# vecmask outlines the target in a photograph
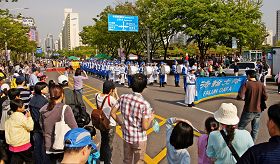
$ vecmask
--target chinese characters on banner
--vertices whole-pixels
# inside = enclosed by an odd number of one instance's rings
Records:
[[[198,78],[196,82],[197,95],[195,101],[195,103],[198,103],[202,101],[216,97],[218,97],[236,93],[240,90],[241,86],[246,82],[246,78],[247,77],[243,76],[234,77],[236,76],[231,76],[229,77],[213,77],[209,78],[209,77],[202,78]]]

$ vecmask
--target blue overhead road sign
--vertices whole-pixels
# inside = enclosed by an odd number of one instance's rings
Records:
[[[116,15],[108,14],[108,31],[117,31],[134,32],[138,32],[138,16],[120,15]]]
[[[42,48],[37,48],[36,50],[36,54],[42,54],[43,52]]]

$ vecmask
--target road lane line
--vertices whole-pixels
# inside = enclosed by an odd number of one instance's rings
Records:
[[[197,107],[192,107],[190,108],[196,109],[203,112],[208,113],[213,115],[215,113],[205,110],[206,109],[202,109]],[[177,104],[184,105],[185,106],[189,106],[186,104],[181,102],[177,102]]]

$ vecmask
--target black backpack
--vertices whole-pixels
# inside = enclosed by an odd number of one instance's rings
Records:
[[[82,101],[82,96],[81,94],[77,94],[77,92],[73,91],[74,99],[74,105],[71,105],[71,107],[73,111],[74,116],[77,123],[78,127],[81,127],[82,128],[90,123],[91,119],[90,120],[90,115],[88,114],[86,110],[86,106],[82,103],[79,101]]]

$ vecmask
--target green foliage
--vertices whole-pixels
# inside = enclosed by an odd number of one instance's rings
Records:
[[[109,54],[116,58],[117,54],[117,50],[120,46],[120,41],[125,51],[126,56],[131,52],[143,55],[144,49],[147,49],[147,31],[150,30],[150,48],[152,56],[158,51],[163,53],[165,60],[169,52],[170,40],[177,32],[183,32],[189,37],[187,41],[188,45],[179,46],[171,53],[188,53],[191,55],[199,55],[202,59],[211,47],[211,51],[222,55],[235,52],[231,49],[232,45],[232,37],[236,37],[238,41],[238,50],[241,52],[243,48],[254,49],[260,49],[264,40],[267,35],[265,26],[261,19],[262,13],[260,9],[262,2],[261,0],[196,0],[137,0],[136,7],[130,3],[119,4],[115,7],[108,6],[94,19],[95,25],[84,27],[80,35],[84,44],[88,44],[92,47],[97,47],[100,53]],[[139,33],[115,32],[108,32],[108,25],[107,18],[108,14],[139,15]]]
[[[15,54],[18,56],[17,54],[29,53],[31,53],[35,51],[37,46],[35,42],[33,41],[29,41],[28,35],[29,30],[27,27],[23,27],[22,24],[14,20],[7,10],[0,10],[0,25],[1,23],[0,30],[0,50],[4,50],[5,48],[5,43],[7,43],[7,49],[11,50],[13,53],[11,54]],[[17,60],[20,58],[14,58]]]

